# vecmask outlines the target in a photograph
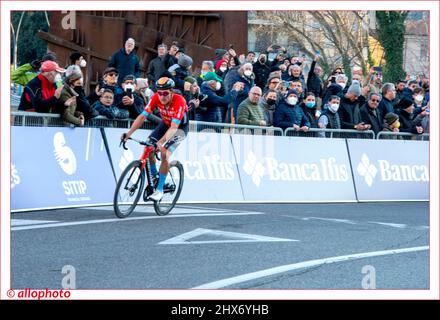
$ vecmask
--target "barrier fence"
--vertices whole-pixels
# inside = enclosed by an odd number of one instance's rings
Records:
[[[172,160],[177,159],[183,164],[185,175],[185,185],[180,199],[180,203],[287,202],[344,202],[367,201],[429,201],[429,162],[428,141],[360,139],[306,139],[295,137],[249,134],[219,134],[212,132],[192,132],[182,143],[173,155]],[[119,147],[119,138],[126,128],[80,128],[12,126],[11,198],[12,212],[56,208],[112,204],[116,180],[128,164],[139,157],[144,149],[136,143],[128,143],[128,151]],[[134,133],[136,139],[145,139],[149,130],[139,130]],[[27,141],[24,149],[22,141]]]
[[[298,137],[319,138],[365,139],[394,140],[406,140],[429,141],[429,134],[416,134],[397,132],[379,132],[376,137],[374,132],[370,130],[364,131],[341,129],[324,129],[310,128],[308,132],[297,131],[293,128],[282,129],[277,127],[267,127],[222,123],[217,123],[197,121],[190,121],[190,132],[207,132],[231,134]],[[56,127],[75,127],[70,124],[65,124],[58,114],[17,111],[11,112],[11,124],[14,126]],[[103,116],[99,116],[85,121],[84,127],[95,128],[130,128],[134,120],[132,119],[118,119],[110,120]],[[157,124],[147,121],[143,124],[142,129],[154,129]]]

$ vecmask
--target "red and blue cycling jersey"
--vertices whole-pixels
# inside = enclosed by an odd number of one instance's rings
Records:
[[[159,101],[159,96],[156,92],[151,98],[144,110],[143,115],[146,116],[153,113],[156,108],[159,110],[161,117],[164,123],[170,128],[172,121],[178,125],[179,125],[188,109],[185,99],[180,95],[174,93],[172,99],[169,104],[169,107],[167,108]]]

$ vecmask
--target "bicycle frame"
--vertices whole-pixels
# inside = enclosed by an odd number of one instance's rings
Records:
[[[153,186],[152,176],[151,171],[151,167],[149,157],[150,153],[155,151],[154,147],[152,146],[146,146],[144,149],[142,156],[140,158],[141,165],[141,169],[144,170],[146,167],[146,170],[148,185]]]

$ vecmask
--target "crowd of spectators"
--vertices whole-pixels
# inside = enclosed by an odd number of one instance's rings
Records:
[[[151,60],[142,78],[140,60],[135,51],[135,40],[129,37],[123,47],[113,54],[99,82],[89,95],[85,94],[82,69],[88,65],[81,53],[73,52],[70,57],[71,64],[62,69],[58,64],[56,54],[48,53],[41,58],[12,71],[12,82],[25,86],[18,109],[24,111],[59,113],[66,124],[82,126],[86,120],[101,115],[109,119],[135,119],[142,111],[155,91],[154,83],[162,76],[172,77],[176,84],[175,90],[186,99],[189,109],[189,119],[217,123],[232,123],[265,127],[292,128],[297,131],[307,132],[312,128],[346,129],[362,131],[371,130],[376,134],[382,131],[420,133],[429,132],[429,79],[425,77],[408,77],[393,83],[382,83],[381,73],[378,68],[371,68],[365,78],[360,69],[347,70],[337,67],[325,78],[319,62],[321,58],[319,52],[308,60],[303,56],[287,55],[285,48],[273,44],[263,53],[248,52],[240,55],[232,48],[215,50],[215,55],[198,66],[193,66],[193,60],[177,42],[157,46],[157,57]],[[201,70],[195,75],[194,70]]]

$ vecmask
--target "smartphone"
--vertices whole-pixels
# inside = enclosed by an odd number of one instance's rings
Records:
[[[373,70],[376,72],[382,72],[382,68],[380,67],[373,67]]]

